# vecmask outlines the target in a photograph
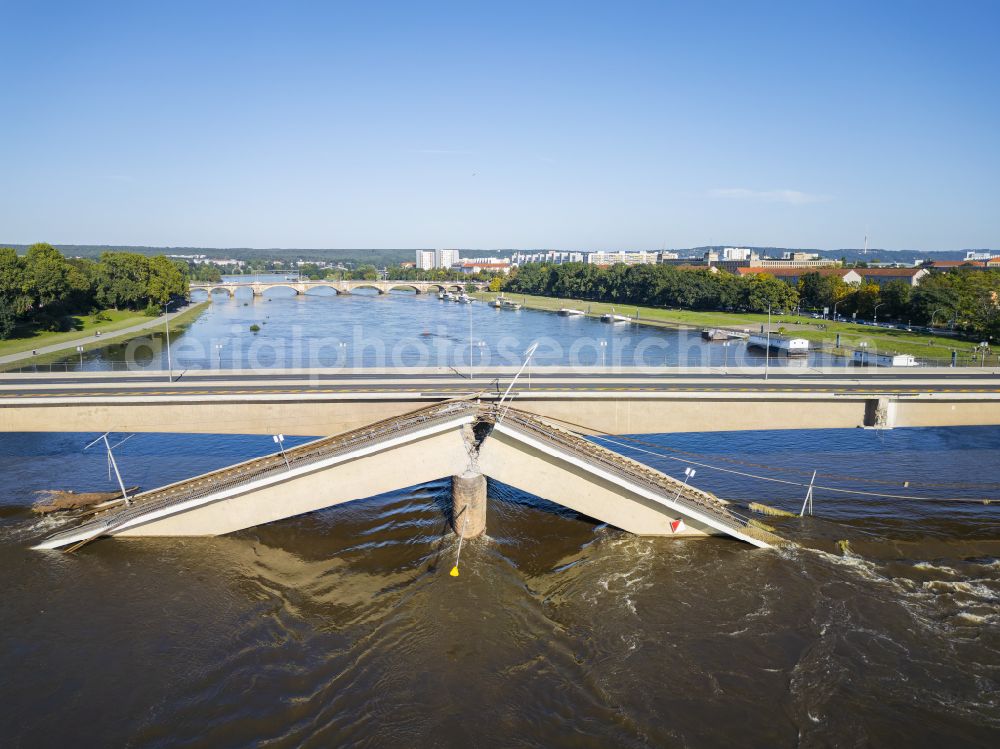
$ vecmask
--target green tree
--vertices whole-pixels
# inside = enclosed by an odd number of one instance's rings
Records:
[[[0,297],[0,339],[7,339],[12,335],[16,327],[17,317],[12,306],[6,298]]]
[[[855,290],[851,296],[851,305],[852,311],[857,313],[858,317],[865,319],[874,317],[875,306],[880,303],[880,287],[874,283],[863,283]]]
[[[352,274],[353,280],[368,280],[372,281],[378,279],[378,272],[374,265],[366,264],[358,267]]]
[[[45,243],[38,243],[29,247],[25,259],[26,275],[35,304],[38,308],[57,307],[68,299],[71,294],[68,279],[68,266],[62,254],[54,247]]]
[[[884,315],[888,318],[898,320],[907,320],[911,319],[910,304],[913,286],[903,280],[894,280],[883,285],[880,290],[881,302],[885,304]]]
[[[146,294],[149,301],[159,307],[175,296],[186,296],[188,289],[187,264],[178,264],[161,255],[148,258],[148,283]]]
[[[956,318],[960,308],[960,296],[958,288],[958,280],[959,272],[954,271],[947,273],[934,273],[923,278],[920,284],[911,292],[910,309],[913,319],[923,324],[940,323]]]
[[[850,293],[850,287],[838,275],[827,275],[816,272],[803,274],[798,283],[798,290],[802,307],[810,308],[819,308],[828,307],[832,310],[834,304],[843,299]]]
[[[0,303],[8,312],[16,317],[20,317],[27,314],[31,310],[33,303],[33,297],[31,293],[31,285],[28,279],[24,259],[18,256],[15,250],[11,248],[0,248]]]
[[[106,307],[139,309],[145,307],[148,301],[148,293],[150,272],[148,259],[144,256],[135,253],[115,252],[103,252],[100,259],[96,288],[98,302]]]
[[[222,281],[222,273],[217,265],[209,263],[190,263],[188,267],[190,277],[199,282],[216,283]]]
[[[788,284],[767,274],[752,274],[741,279],[743,284],[743,293],[742,308],[747,311],[760,313],[766,312],[769,308],[773,311],[788,311],[795,308],[798,303],[798,292]]]

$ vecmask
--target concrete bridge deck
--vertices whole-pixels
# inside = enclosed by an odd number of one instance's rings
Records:
[[[772,370],[765,381],[762,370],[629,370],[538,368],[518,382],[514,392],[517,407],[585,432],[638,433],[756,429],[1000,425],[1000,378],[990,370],[953,369],[874,373],[842,368],[819,370]],[[171,384],[164,373],[144,372],[0,375],[0,431],[122,431],[317,435],[341,432],[451,398],[476,394],[485,401],[496,400],[514,375],[511,367],[477,370],[473,378],[451,369],[237,372],[207,371],[187,373]]]
[[[50,549],[78,544],[103,536],[160,536],[219,535],[455,474],[470,468],[634,533],[646,535],[726,535],[763,547],[782,543],[781,539],[757,527],[715,497],[521,411],[466,401],[454,401],[423,408],[399,418],[385,420],[338,436],[321,439],[287,451],[247,461],[135,496],[130,505],[106,511],[94,519],[43,539],[35,548]],[[670,524],[681,517],[687,526],[676,530]]]

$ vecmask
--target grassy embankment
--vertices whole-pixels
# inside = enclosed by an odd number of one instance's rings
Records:
[[[970,364],[974,343],[949,337],[811,318],[793,315],[772,315],[772,333],[783,327],[789,334],[822,344],[831,350],[847,356],[860,342],[867,342],[870,348],[879,352],[911,354],[922,359],[938,359],[944,364],[950,360],[952,350],[958,351],[958,364],[963,365]],[[509,298],[523,302],[526,308],[554,311],[567,307],[583,310],[594,316],[614,310],[621,314],[632,316],[638,315],[642,324],[675,328],[690,328],[700,330],[713,327],[757,331],[768,319],[768,314],[707,312],[603,303],[508,293]],[[497,295],[492,293],[476,293],[476,297],[485,301],[493,299]],[[841,349],[834,349],[838,332],[841,337]]]
[[[94,323],[89,316],[75,316],[79,329],[62,332],[41,332],[29,338],[15,338],[0,342],[0,355],[7,355],[34,350],[46,346],[72,341],[92,336],[100,330],[102,339],[84,344],[85,351],[101,348],[113,343],[120,343],[135,337],[163,332],[162,316],[152,319],[139,312],[124,310],[106,310],[105,314],[110,317],[111,321]],[[171,319],[169,325],[171,334],[182,332],[208,307],[210,300],[193,303],[191,308]],[[67,349],[12,362],[0,367],[0,371],[38,364],[46,364],[63,359],[76,353],[73,349]],[[137,332],[113,335],[117,331],[147,322],[158,320],[160,326],[154,326]]]

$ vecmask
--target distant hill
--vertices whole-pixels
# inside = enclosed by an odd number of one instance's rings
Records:
[[[247,260],[258,259],[295,259],[314,262],[351,263],[369,263],[379,266],[414,260],[416,249],[312,249],[282,248],[217,248],[195,247],[168,247],[105,245],[56,245],[64,255],[96,259],[102,252],[121,251],[150,255],[168,254],[173,255],[204,255],[210,258]],[[0,244],[5,247],[12,247],[22,254],[29,245],[18,244]]]
[[[199,254],[218,259],[227,258],[242,260],[263,259],[298,260],[347,264],[347,265],[368,264],[379,266],[394,265],[407,261],[413,261],[418,248],[352,249],[245,248],[168,247],[93,245],[54,245],[66,255],[93,258],[107,251],[126,251],[147,255],[170,254],[190,255]],[[890,250],[871,248],[865,253],[860,247],[831,250],[818,250],[806,248],[751,247],[761,254],[777,256],[789,251],[816,252],[823,257],[838,259],[845,258],[848,262],[861,261],[895,262],[909,264],[930,257],[941,260],[955,260],[964,259],[967,249],[928,252],[912,250]],[[459,248],[463,256],[485,257],[511,254],[515,249],[490,250]],[[704,246],[686,249],[673,249],[682,255],[701,254],[708,250],[721,250],[724,246]],[[1,247],[12,247],[23,254],[28,245],[0,243]],[[543,252],[545,248],[519,248],[526,252]]]

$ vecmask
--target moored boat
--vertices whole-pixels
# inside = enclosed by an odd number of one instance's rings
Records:
[[[748,343],[749,347],[766,348],[781,352],[790,357],[801,356],[807,356],[809,351],[809,340],[801,338],[790,338],[773,334],[769,336],[765,333],[754,333],[749,336]]]

